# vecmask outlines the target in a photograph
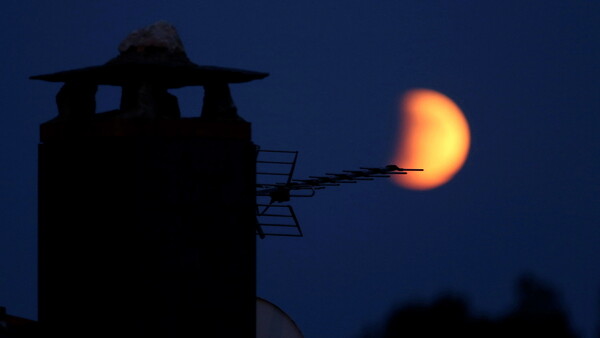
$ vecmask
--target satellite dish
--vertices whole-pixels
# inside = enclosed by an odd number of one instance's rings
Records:
[[[257,297],[256,310],[257,315],[256,336],[258,338],[302,338],[304,337],[300,330],[293,320],[282,310],[277,306],[267,300]]]

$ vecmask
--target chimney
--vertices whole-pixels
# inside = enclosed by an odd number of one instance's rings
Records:
[[[31,79],[64,83],[56,98],[58,116],[41,125],[39,151],[39,321],[43,332],[68,337],[122,335],[140,337],[255,337],[256,277],[255,179],[256,148],[251,139],[251,124],[239,117],[229,90],[229,84],[263,79],[267,73],[194,64],[188,58],[175,28],[166,22],[159,22],[131,33],[119,46],[119,55],[103,65],[36,76]],[[203,106],[194,118],[181,118],[177,98],[167,90],[186,86],[204,86]],[[99,84],[122,87],[121,106],[109,112],[95,112],[95,93]]]

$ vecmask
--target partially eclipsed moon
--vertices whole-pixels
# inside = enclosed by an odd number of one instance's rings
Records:
[[[400,125],[396,151],[393,163],[400,167],[409,168],[424,168],[423,172],[406,175],[394,175],[394,182],[403,187],[416,190],[426,190],[435,188],[448,182],[462,167],[467,157],[470,144],[470,131],[467,121],[459,107],[448,97],[436,91],[424,89],[417,89],[406,92],[403,96],[399,106],[401,125]]]

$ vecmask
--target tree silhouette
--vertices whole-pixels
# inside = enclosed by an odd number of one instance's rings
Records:
[[[385,338],[408,337],[491,337],[554,337],[558,338],[569,337],[577,337],[570,324],[567,316],[560,303],[559,298],[554,290],[538,279],[530,275],[523,275],[518,280],[515,287],[516,295],[516,305],[508,313],[497,318],[491,318],[471,315],[467,301],[462,297],[451,294],[445,294],[440,296],[430,304],[412,303],[404,305],[393,311],[386,322],[382,333],[370,332],[362,336],[366,338],[381,337]]]
[[[517,283],[517,294],[518,300],[517,307],[500,321],[501,327],[507,334],[518,333],[524,336],[533,337],[576,337],[572,329],[567,316],[565,312],[562,308],[557,295],[554,290],[531,275],[521,276]]]

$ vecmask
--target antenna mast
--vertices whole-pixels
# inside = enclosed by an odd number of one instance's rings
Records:
[[[269,236],[281,236],[302,237],[303,234],[296,216],[291,205],[279,205],[274,203],[288,202],[293,197],[313,197],[317,191],[330,186],[338,186],[349,183],[356,183],[360,181],[370,181],[376,178],[386,178],[392,175],[403,175],[415,171],[423,171],[423,169],[401,168],[396,165],[391,164],[384,167],[360,167],[360,170],[344,170],[338,173],[325,173],[325,176],[310,176],[306,179],[292,179],[298,155],[298,151],[264,150],[257,150],[257,166],[261,167],[257,172],[258,177],[272,176],[277,177],[286,177],[285,182],[263,183],[257,182],[256,197],[269,197],[269,203],[257,203],[257,234],[262,238]],[[280,232],[265,232],[264,227],[278,227]],[[287,156],[287,159],[273,158],[273,155],[281,155],[276,157]],[[275,219],[283,220],[274,223],[270,220]],[[268,159],[260,159],[261,155],[269,157]]]

